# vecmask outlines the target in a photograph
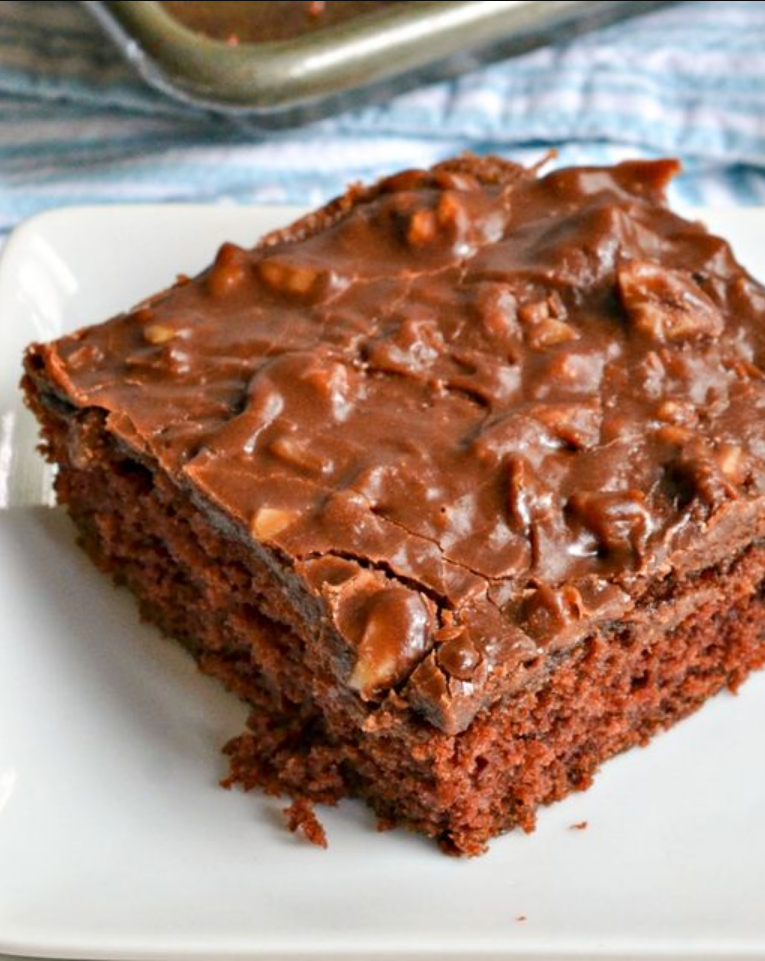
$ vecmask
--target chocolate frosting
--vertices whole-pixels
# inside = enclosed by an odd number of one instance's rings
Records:
[[[109,411],[111,428],[129,447],[152,459],[255,542],[313,598],[348,648],[337,673],[370,706],[404,700],[445,732],[462,731],[481,707],[523,684],[557,651],[611,620],[626,616],[654,579],[706,565],[752,537],[765,491],[765,291],[737,264],[727,243],[666,209],[663,190],[678,164],[667,160],[562,170],[543,176],[503,161],[462,158],[426,171],[406,171],[365,190],[360,188],[249,251],[225,243],[210,269],[104,324],[31,350],[69,403]]]

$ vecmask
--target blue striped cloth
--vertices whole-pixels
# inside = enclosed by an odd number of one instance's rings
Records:
[[[296,131],[263,137],[234,122],[178,105],[144,86],[119,59],[81,5],[71,2],[9,0],[0,4],[0,235],[26,216],[49,207],[87,202],[180,201],[292,202],[312,205],[339,192],[350,179],[368,179],[396,168],[426,164],[465,149],[536,160],[549,145],[560,148],[558,163],[610,161],[627,156],[680,155],[687,171],[674,187],[676,198],[691,204],[765,203],[765,2],[685,2],[630,23],[614,26],[559,47],[540,50],[448,83],[434,84],[388,102]]]

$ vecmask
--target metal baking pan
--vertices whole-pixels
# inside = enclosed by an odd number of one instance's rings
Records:
[[[427,81],[455,76],[491,61],[514,55],[545,43],[569,39],[572,35],[667,5],[671,0],[608,0],[601,2],[578,0],[415,0],[361,15],[288,40],[232,44],[189,29],[171,15],[158,0],[83,0],[128,60],[149,83],[185,103],[229,114],[247,115],[261,128],[293,126],[371,102],[381,102],[398,92]]]

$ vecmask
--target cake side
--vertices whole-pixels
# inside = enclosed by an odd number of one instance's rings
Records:
[[[559,171],[540,178],[509,163],[466,159],[425,171],[409,171],[348,195],[249,252],[225,245],[210,270],[118,319],[29,351],[29,384],[73,408],[105,411],[108,431],[137,455],[152,460],[216,523],[255,551],[306,622],[329,625],[311,643],[328,646],[335,681],[383,718],[407,704],[446,734],[466,730],[478,712],[546,676],[562,655],[612,623],[626,619],[661,588],[743,551],[763,530],[763,290],[738,266],[725,242],[666,210],[662,192],[676,165],[667,161]]]
[[[249,546],[220,529],[156,463],[137,456],[109,431],[103,411],[53,409],[33,389],[29,396],[40,417],[51,458],[59,465],[57,492],[76,522],[83,544],[97,563],[137,595],[144,616],[187,646],[203,670],[218,678],[252,707],[248,730],[227,747],[232,771],[227,782],[303,799],[333,803],[348,794],[366,799],[386,824],[402,824],[432,837],[451,853],[478,854],[492,836],[517,826],[531,830],[537,806],[586,787],[601,762],[679,720],[724,686],[735,688],[765,660],[762,625],[765,590],[765,541],[759,540],[737,555],[692,576],[668,578],[625,619],[601,626],[598,632],[531,669],[524,688],[480,712],[466,731],[456,736],[437,731],[401,698],[381,711],[336,681],[328,645],[315,642],[321,628],[293,606],[280,581]]]

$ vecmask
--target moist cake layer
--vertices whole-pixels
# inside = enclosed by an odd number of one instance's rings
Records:
[[[228,537],[199,512],[187,494],[137,460],[109,435],[102,415],[87,411],[69,419],[45,410],[46,436],[61,466],[57,480],[58,497],[68,507],[93,560],[136,593],[144,616],[190,648],[200,666],[252,706],[248,731],[227,745],[231,771],[227,783],[330,804],[347,795],[363,796],[386,824],[402,824],[433,837],[449,852],[480,854],[489,838],[515,826],[532,829],[536,807],[587,787],[600,762],[687,715],[724,686],[736,689],[750,670],[765,664],[765,542],[756,543],[738,555],[694,575],[668,579],[626,619],[614,622],[530,672],[525,689],[482,712],[464,734],[453,736],[437,731],[403,701],[383,714],[334,683],[331,660],[321,642],[322,624],[301,619],[271,572],[252,551]]]

